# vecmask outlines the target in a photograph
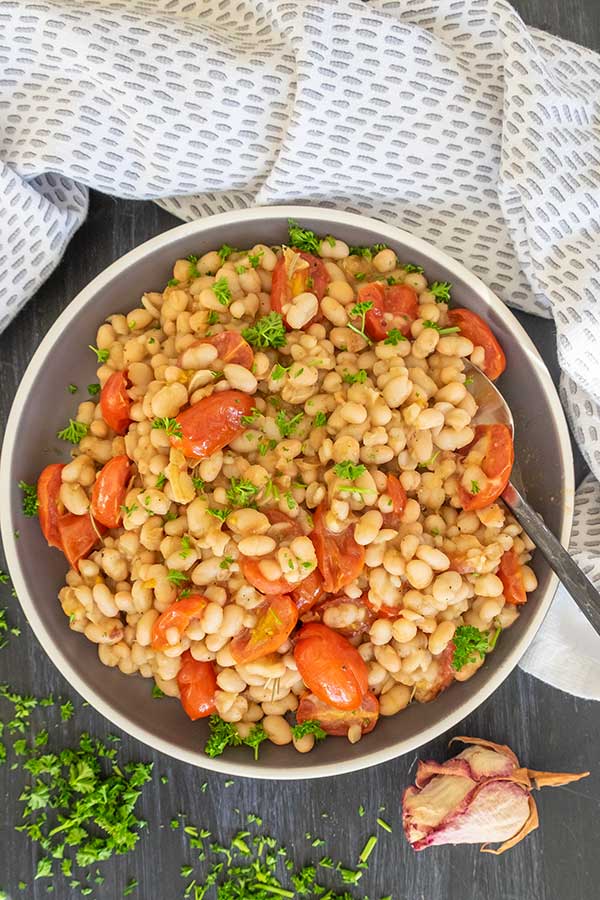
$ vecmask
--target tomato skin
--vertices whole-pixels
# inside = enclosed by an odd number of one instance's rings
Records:
[[[277,526],[276,533],[281,535],[286,538],[301,537],[304,533],[300,524],[297,519],[293,519],[285,513],[275,508],[264,510],[272,526]]]
[[[166,635],[169,629],[176,628],[181,638],[193,618],[199,618],[208,602],[207,598],[200,594],[193,594],[189,596],[175,601],[167,607],[155,621],[152,628],[151,645],[154,650],[163,651],[171,646]]]
[[[194,347],[204,343],[211,343],[217,350],[219,359],[225,364],[238,364],[250,369],[254,361],[254,353],[251,347],[239,332],[228,330],[217,334],[212,337],[203,339],[196,342],[189,346]]]
[[[458,673],[452,667],[452,661],[454,654],[454,643],[451,641],[437,659],[438,663],[438,673],[433,682],[424,679],[416,683],[414,696],[417,702],[424,703],[433,701],[442,692],[447,689],[454,680]]]
[[[379,703],[377,698],[372,692],[367,692],[361,704],[357,709],[350,711],[337,709],[328,705],[322,701],[314,694],[307,693],[302,696],[296,712],[296,719],[298,723],[310,720],[316,720],[327,734],[334,736],[347,736],[348,730],[352,725],[360,723],[363,735],[369,733],[374,729],[379,717]]]
[[[237,390],[226,390],[202,399],[179,414],[176,418],[182,432],[181,438],[171,434],[170,441],[172,446],[182,451],[187,458],[198,459],[205,459],[224,447],[243,432],[245,427],[241,422],[242,417],[250,415],[254,400],[250,395]]]
[[[314,528],[311,534],[311,539],[314,545],[319,569],[323,577],[324,588],[327,593],[337,594],[344,587],[351,583],[360,574],[364,567],[365,555],[365,548],[357,543],[354,539],[354,525],[349,526],[339,535],[328,530],[325,523],[326,504],[324,500],[316,509],[313,516]]]
[[[125,435],[130,423],[130,413],[131,401],[127,393],[127,376],[125,372],[120,371],[112,374],[107,381],[102,389],[100,397],[100,405],[103,418],[107,425],[114,430],[117,435]]]
[[[290,592],[291,586],[287,580],[282,577],[275,580],[268,580],[262,573],[259,567],[260,559],[248,557],[244,557],[239,560],[240,567],[245,578],[252,586],[265,595],[276,595]]]
[[[58,526],[62,550],[70,565],[74,570],[78,571],[78,563],[80,559],[85,558],[97,543],[99,539],[98,534],[102,534],[106,529],[101,523],[97,523],[97,531],[95,530],[89,515],[76,515],[68,513],[59,517]]]
[[[394,285],[387,287],[380,282],[374,282],[360,287],[358,293],[358,302],[369,301],[373,302],[373,307],[367,311],[365,319],[365,331],[372,340],[381,341],[387,336],[389,325],[384,315],[386,313],[393,315],[399,321],[394,324],[403,335],[407,335],[410,331],[411,324],[418,316],[418,297],[415,291],[407,285]]]
[[[216,675],[214,665],[208,661],[199,661],[194,659],[188,649],[181,656],[182,664],[177,675],[181,703],[188,717],[193,721],[206,717],[216,712],[215,693],[217,686]]]
[[[501,558],[497,575],[503,583],[505,601],[513,605],[524,605],[527,601],[527,595],[524,586],[522,572],[522,567],[519,563],[517,554],[511,549],[504,552]]]
[[[309,623],[301,629],[295,641],[294,656],[299,673],[310,691],[325,703],[337,709],[350,710],[357,709],[361,704],[368,689],[368,672],[366,664],[356,649],[345,637],[320,623]]]
[[[485,354],[482,370],[492,381],[497,379],[506,368],[506,358],[501,346],[485,321],[475,313],[464,308],[449,309],[448,316],[451,325],[460,327],[461,335],[471,340],[474,345],[483,347]]]
[[[37,481],[38,511],[40,526],[43,534],[49,546],[62,550],[62,546],[58,524],[60,514],[58,509],[59,493],[62,482],[61,475],[64,464],[57,463],[46,466],[41,473]]]
[[[407,499],[406,492],[401,483],[398,477],[392,474],[387,474],[386,492],[392,500],[393,508],[391,512],[383,514],[383,526],[387,528],[392,528],[399,529],[401,522],[401,517],[405,507]]]
[[[131,464],[129,459],[125,454],[114,457],[105,464],[97,476],[92,492],[91,510],[95,519],[109,528],[119,527],[122,517],[121,507],[124,502],[127,491],[127,486],[130,476]]]
[[[281,254],[278,258],[272,276],[271,298],[270,303],[272,310],[277,312],[283,316],[283,306],[290,302],[292,298],[305,291],[313,292],[319,301],[323,298],[330,280],[329,275],[322,260],[312,254],[292,248],[300,257],[308,263],[308,268],[302,269],[293,274],[291,281],[288,277],[287,264],[285,255]],[[320,313],[317,313],[304,327],[303,331],[320,318]],[[312,278],[312,287],[308,287],[308,278]],[[287,330],[291,330],[287,324],[284,316],[284,323]]]
[[[501,495],[509,481],[514,459],[514,449],[511,429],[506,425],[500,424],[476,425],[473,442],[461,451],[461,455],[465,456],[474,445],[482,439],[486,441],[485,455],[481,466],[488,480],[487,486],[478,493],[473,494],[459,484],[458,495],[462,508],[467,511],[481,509],[494,502]]]
[[[295,603],[300,617],[307,613],[324,599],[327,595],[324,589],[322,576],[317,568],[315,569],[298,585],[291,592],[291,596]]]
[[[268,598],[257,611],[257,620],[255,626],[251,629],[247,628],[242,632],[233,638],[229,646],[234,660],[239,664],[247,663],[277,651],[282,644],[287,640],[297,622],[298,612],[295,605],[288,595],[275,595]]]
[[[358,637],[368,631],[376,617],[372,612],[371,605],[366,602],[366,594],[357,599],[352,599],[344,595],[336,597],[328,597],[313,610],[313,615],[306,618],[308,622],[323,621],[324,615],[327,610],[342,606],[351,605],[357,608],[357,618],[344,624],[331,626],[336,632],[350,638]]]

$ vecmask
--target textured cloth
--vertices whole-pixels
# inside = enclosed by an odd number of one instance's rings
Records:
[[[504,0],[417,0],[357,2],[335,0],[0,0],[0,328],[4,327],[51,272],[86,213],[89,186],[119,197],[154,199],[185,220],[239,207],[300,201],[364,213],[396,223],[437,245],[477,274],[510,305],[556,320],[563,398],[574,434],[595,476],[578,494],[573,552],[600,581],[598,538],[600,527],[600,308],[600,58],[593,52],[526,27]],[[579,617],[571,599],[561,595],[524,663],[528,670],[583,696],[600,696],[600,640]],[[577,676],[563,672],[564,659],[580,658],[583,645],[589,658]]]

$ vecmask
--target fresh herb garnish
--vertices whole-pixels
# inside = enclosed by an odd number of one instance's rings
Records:
[[[230,478],[230,486],[226,492],[227,498],[232,505],[238,507],[248,507],[255,498],[259,491],[257,486],[247,479],[239,478]]]
[[[89,349],[90,349],[95,353],[97,358],[97,362],[102,364],[106,363],[108,359],[110,354],[108,349],[98,349],[92,345],[88,345]]]
[[[169,569],[167,575],[167,579],[172,585],[179,586],[189,581],[189,577],[186,573],[179,570],[173,569]]]
[[[405,263],[407,264],[402,264],[401,268],[405,270],[408,273],[415,273],[422,274],[424,270],[423,266],[417,265],[410,263]]]
[[[197,493],[204,493],[206,486],[206,482],[200,477],[192,476],[192,482],[195,489]]]
[[[123,504],[119,507],[123,512],[124,516],[129,516],[133,514],[133,512],[137,511],[139,507],[134,503],[130,506]]]
[[[282,438],[287,438],[291,436],[298,426],[303,418],[303,413],[301,412],[294,416],[288,418],[287,414],[282,410],[278,412],[275,420]]]
[[[256,407],[252,407],[250,415],[245,415],[241,417],[240,422],[243,426],[249,427],[256,424],[257,420],[262,416],[262,412]]]
[[[166,482],[166,476],[163,471],[162,474],[161,472],[157,477],[157,479],[155,483],[155,488],[159,490],[163,488]]]
[[[211,326],[218,323],[219,319],[218,313],[214,310],[210,310],[208,313],[207,324]]]
[[[315,416],[313,422],[314,427],[321,427],[327,425],[327,417],[324,412],[320,411]]]
[[[211,286],[215,296],[219,303],[224,306],[228,306],[232,298],[231,291],[228,284],[227,278],[223,276]]]
[[[351,330],[358,334],[369,344],[372,342],[365,332],[365,320],[367,312],[373,308],[373,301],[361,301],[357,303],[350,309],[349,314],[351,318],[360,318],[360,328],[350,323],[347,327]]]
[[[176,278],[172,278],[167,282],[167,286],[172,287],[174,287],[180,284],[180,281]]]
[[[270,375],[270,379],[274,381],[281,380],[290,367],[285,367],[278,363],[273,367]]]
[[[285,328],[282,317],[278,312],[272,312],[257,321],[254,325],[243,329],[242,334],[243,338],[255,349],[262,350],[269,348],[277,349],[284,346],[286,342],[286,335]]]
[[[356,384],[354,383],[364,384],[367,379],[367,374],[366,370],[362,369],[355,373],[345,372],[342,378],[343,382],[350,384]]]
[[[470,491],[471,494],[477,494],[480,492],[480,488],[479,484],[476,480],[472,480],[471,482]]]
[[[151,694],[152,699],[161,699],[166,696],[162,690],[158,686],[155,682],[152,687]]]
[[[27,517],[37,517],[39,504],[37,494],[37,484],[29,484],[23,481],[19,481],[18,486],[23,493],[22,500],[22,512]]]
[[[154,419],[151,425],[152,429],[164,430],[167,435],[178,438],[182,438],[182,428],[175,418],[164,417],[160,417]]]
[[[434,295],[436,302],[441,303],[450,303],[451,299],[451,292],[452,284],[448,282],[442,282],[434,281],[427,289],[430,293]]]
[[[255,254],[248,254],[248,260],[253,269],[259,266],[261,258],[264,254],[264,251],[260,250]]]
[[[467,663],[473,663],[477,661],[477,653],[482,660],[489,648],[489,641],[488,634],[470,625],[457,626],[453,639],[454,650],[452,660],[452,667],[459,672]]]
[[[221,246],[217,252],[221,260],[222,265],[230,257],[232,253],[236,252],[234,248],[229,245],[225,243]]]
[[[85,423],[69,419],[69,423],[67,427],[57,433],[57,437],[62,440],[67,441],[73,444],[78,444],[82,438],[86,436],[89,430],[89,426]]]
[[[71,384],[68,385],[67,389],[69,393],[73,394],[77,393],[78,389],[77,385],[71,383]]]
[[[214,508],[210,508],[206,510],[210,515],[218,519],[223,523],[227,517],[231,513],[231,509],[228,508],[224,509]]]
[[[298,740],[308,734],[313,734],[316,740],[322,740],[326,738],[326,733],[317,720],[305,720],[304,722],[295,724],[292,728],[293,737]]]
[[[96,395],[100,392],[101,388],[100,389],[100,384],[96,383],[92,383],[87,386],[87,389],[88,393],[91,397]]]
[[[402,333],[399,329],[394,327],[389,330],[387,335],[384,340],[384,344],[389,345],[396,346],[400,342],[408,340]]]
[[[443,328],[436,323],[430,320],[423,320],[423,328],[428,328],[436,330],[441,336],[446,335],[452,334],[460,332],[460,327],[456,326]]]
[[[338,477],[354,481],[366,471],[366,466],[362,464],[355,465],[348,459],[337,464],[332,468]]]
[[[229,568],[230,566],[233,562],[233,557],[229,556],[225,556],[221,562],[219,564],[219,568],[224,569],[222,570]]]
[[[288,219],[288,235],[289,245],[305,252],[318,254],[321,246],[321,239],[317,236],[315,232],[307,229],[303,229],[292,219]]]

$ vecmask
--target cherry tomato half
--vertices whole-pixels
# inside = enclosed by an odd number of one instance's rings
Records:
[[[188,717],[193,721],[206,717],[216,712],[215,697],[215,692],[217,688],[215,669],[212,662],[195,660],[188,649],[181,656],[182,663],[177,676],[181,703]]]
[[[109,528],[115,528],[119,526],[122,516],[121,508],[126,496],[127,486],[130,476],[131,462],[125,454],[114,457],[105,464],[97,476],[92,492],[91,510],[95,519]]]
[[[97,523],[95,528],[89,515],[76,515],[68,513],[59,517],[58,522],[58,528],[62,550],[70,565],[73,569],[78,570],[78,563],[80,559],[85,558],[99,541],[99,535],[103,534],[106,529],[101,523]]]
[[[304,292],[309,291],[315,295],[319,301],[323,298],[330,280],[329,275],[323,262],[320,258],[303,251],[294,251],[308,264],[308,268],[302,268],[296,271],[289,278],[287,260],[284,253],[279,256],[272,275],[271,300],[270,299],[271,309],[283,315],[283,307],[295,297]],[[303,327],[307,328],[320,317],[319,313]]]
[[[318,569],[315,569],[298,585],[291,592],[291,596],[295,603],[300,617],[307,613],[327,596],[323,586],[323,579],[321,574]]]
[[[298,723],[310,720],[316,720],[319,724],[329,735],[338,736],[346,736],[350,727],[356,724],[360,724],[363,735],[373,731],[379,716],[379,703],[373,692],[366,693],[360,706],[354,710],[345,710],[337,709],[325,703],[314,694],[303,694],[296,712],[296,719]]]
[[[130,411],[131,401],[127,393],[127,376],[125,372],[120,371],[112,374],[107,381],[102,389],[100,397],[100,405],[103,418],[107,425],[119,435],[125,434],[130,424]]]
[[[241,422],[242,417],[250,415],[254,399],[249,395],[237,390],[226,390],[202,399],[179,414],[176,418],[182,432],[181,438],[171,434],[170,441],[173,447],[181,450],[187,458],[205,459],[224,447],[244,431],[245,426]]]
[[[238,331],[228,330],[197,342],[190,346],[195,346],[202,343],[211,343],[217,350],[219,359],[225,364],[231,363],[241,365],[248,369],[250,369],[254,361],[254,354],[252,348]]]
[[[522,567],[519,563],[517,554],[511,549],[504,552],[501,558],[498,572],[498,576],[503,583],[505,601],[513,605],[521,605],[527,603],[527,596],[523,582]]]
[[[298,614],[295,604],[288,595],[277,595],[271,597],[257,609],[257,621],[253,628],[247,628],[233,639],[229,646],[235,662],[239,664],[245,664],[276,651],[288,638],[297,622]]]
[[[392,511],[383,515],[383,526],[387,528],[399,529],[401,522],[401,517],[405,507],[407,499],[406,492],[401,483],[398,477],[392,474],[387,474],[386,492],[390,497],[392,501],[393,507]]]
[[[193,594],[189,596],[175,601],[156,619],[152,627],[151,644],[153,649],[161,651],[168,649],[171,645],[167,638],[167,632],[174,627],[181,638],[192,620],[201,616],[208,602],[207,598],[200,594]]]
[[[477,425],[473,442],[461,451],[461,455],[465,455],[480,442],[484,456],[481,467],[487,478],[487,483],[478,493],[472,493],[459,484],[459,500],[464,510],[475,510],[484,508],[495,501],[503,492],[509,480],[514,460],[514,449],[511,430],[507,425],[498,424]]]
[[[255,558],[247,557],[241,557],[239,563],[243,574],[248,583],[265,595],[275,595],[290,592],[291,586],[287,580],[282,577],[275,580],[267,579],[261,570],[259,564],[260,560]]]
[[[354,528],[353,524],[338,534],[328,530],[325,523],[326,506],[323,501],[315,511],[313,516],[314,528],[311,534],[311,539],[314,545],[319,569],[323,576],[324,588],[326,592],[336,594],[344,587],[352,582],[363,570],[365,558],[365,548],[357,543],[354,539]]]
[[[304,626],[298,634],[295,642],[294,655],[298,671],[308,688],[323,702],[337,709],[350,710],[357,709],[361,704],[368,689],[368,672],[366,664],[355,647],[344,637],[321,623],[311,623]]]
[[[55,547],[62,550],[62,546],[58,524],[60,514],[58,505],[60,488],[62,483],[61,474],[64,464],[50,464],[44,468],[37,481],[38,512],[41,530],[49,546]]]
[[[482,346],[485,352],[484,363],[481,367],[483,372],[492,380],[497,379],[506,368],[506,359],[502,348],[490,328],[480,316],[470,310],[462,308],[450,309],[448,315],[451,325],[460,327],[461,335],[469,339],[476,346]]]
[[[367,311],[365,319],[365,330],[369,337],[376,342],[385,339],[390,328],[395,327],[404,335],[409,334],[411,324],[418,316],[418,298],[416,292],[406,284],[387,286],[378,281],[360,287],[358,291],[358,302],[371,301],[374,307]]]

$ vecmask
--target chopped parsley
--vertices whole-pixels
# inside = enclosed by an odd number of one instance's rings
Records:
[[[206,510],[210,515],[218,519],[223,523],[232,510],[228,508],[224,509],[214,508],[210,508]]]
[[[363,281],[366,277],[366,273],[364,272],[356,272],[354,275],[355,280],[358,281]]]
[[[479,493],[480,492],[480,488],[479,484],[476,480],[472,480],[471,483],[470,489],[470,493],[474,495]]]
[[[197,268],[198,257],[194,254],[190,254],[186,259],[190,263],[188,271],[188,278],[193,279],[198,278],[200,274]]]
[[[221,246],[217,252],[221,260],[222,265],[230,257],[232,253],[236,252],[234,248],[229,245],[225,243]]]
[[[179,570],[173,569],[169,569],[167,575],[167,579],[172,585],[179,586],[189,581],[189,577],[186,573]]]
[[[88,395],[92,396],[96,396],[99,392],[100,394],[101,387],[100,389],[100,384],[96,383],[92,383],[87,386]]]
[[[458,326],[443,328],[436,323],[430,320],[423,320],[423,327],[426,328],[435,329],[440,335],[440,336],[452,334],[460,332],[460,327]]]
[[[307,229],[302,229],[296,221],[292,219],[288,219],[288,237],[289,245],[302,251],[315,254],[319,254],[320,248],[322,242],[315,232]]]
[[[210,327],[215,324],[219,321],[218,313],[214,310],[210,310],[208,313],[207,323]]]
[[[264,251],[260,250],[255,254],[248,254],[248,260],[252,268],[256,268],[259,266],[261,258],[264,254]]]
[[[290,367],[285,367],[278,363],[273,367],[270,377],[271,380],[276,381],[281,380]]]
[[[225,556],[221,562],[219,564],[219,568],[224,569],[222,570],[229,568],[230,566],[233,562],[233,557],[229,556]]]
[[[151,695],[153,699],[161,699],[166,696],[162,690],[158,686],[156,683],[154,683],[151,691]]]
[[[161,472],[157,477],[157,479],[155,483],[155,488],[159,490],[163,488],[166,482],[166,476],[163,471],[162,474]]]
[[[316,740],[322,740],[326,738],[326,733],[317,720],[305,720],[304,722],[295,724],[292,728],[293,737],[298,740],[308,734],[313,734]]]
[[[60,705],[60,715],[62,721],[69,721],[72,717],[74,713],[74,708],[73,704],[69,699]]]
[[[348,323],[348,328],[359,335],[369,344],[372,342],[365,332],[365,320],[367,312],[373,308],[373,301],[363,301],[356,303],[350,310],[348,315],[352,318],[360,318],[360,327]]]
[[[182,430],[180,425],[175,418],[164,417],[154,418],[151,429],[164,430],[167,435],[178,438],[182,438]]]
[[[79,444],[82,438],[86,436],[89,430],[89,426],[85,423],[69,419],[69,423],[67,427],[57,433],[57,437],[62,440],[67,441],[73,444]]]
[[[192,482],[195,489],[197,493],[204,493],[206,486],[206,482],[200,477],[192,476]]]
[[[119,507],[123,512],[125,516],[129,516],[133,514],[139,507],[135,503],[130,506],[123,504]]]
[[[70,383],[67,387],[68,392],[72,394],[73,394],[77,393],[78,389],[77,385]]]
[[[260,410],[256,407],[252,407],[250,415],[245,415],[241,417],[240,422],[243,425],[247,427],[251,426],[255,424],[262,414]]]
[[[384,342],[385,345],[389,345],[396,346],[403,341],[407,341],[407,338],[402,333],[399,329],[394,327],[389,330]]]
[[[452,667],[459,672],[467,663],[473,663],[477,661],[477,653],[482,660],[489,649],[489,641],[488,634],[470,625],[457,626],[453,639],[453,644],[454,648],[452,660]]]
[[[37,484],[29,484],[23,481],[19,481],[18,485],[23,493],[22,500],[22,512],[27,517],[37,517],[39,504],[37,494]]]
[[[402,268],[408,273],[415,273],[422,274],[424,270],[423,266],[417,265],[410,263],[405,263],[407,264],[402,264],[401,268]]]
[[[355,465],[348,459],[337,464],[332,468],[338,477],[354,481],[366,471],[366,466],[362,464]]]
[[[259,443],[258,448],[260,456],[266,456],[267,452],[272,450],[276,448],[277,443],[274,439],[270,439],[270,440]]]
[[[442,282],[434,281],[427,289],[430,293],[434,295],[436,302],[441,303],[450,303],[451,299],[451,293],[452,284],[448,282]]]
[[[315,416],[313,422],[314,427],[324,427],[327,423],[327,417],[324,412],[320,411]]]
[[[218,302],[223,306],[228,306],[232,298],[231,291],[228,284],[227,278],[223,276],[212,285],[212,289]]]
[[[354,383],[364,384],[367,379],[367,373],[365,369],[361,369],[356,373],[345,372],[342,378],[343,382],[350,384],[356,384]]]
[[[260,488],[247,479],[239,478],[230,478],[230,486],[226,492],[227,498],[232,505],[238,507],[247,507],[252,503],[259,491]]]
[[[283,439],[290,437],[294,432],[302,420],[304,414],[301,412],[294,416],[288,418],[287,414],[281,409],[277,414],[275,421]]]
[[[88,345],[89,349],[91,349],[96,355],[98,363],[102,364],[106,363],[108,359],[110,354],[108,349],[98,349],[92,345]]]
[[[286,335],[285,328],[281,314],[277,312],[272,312],[257,321],[254,325],[243,329],[242,336],[254,349],[261,350],[272,348],[276,349],[284,346],[286,342]]]
[[[176,278],[171,278],[167,283],[168,288],[169,287],[174,287],[180,284],[180,281]]]

